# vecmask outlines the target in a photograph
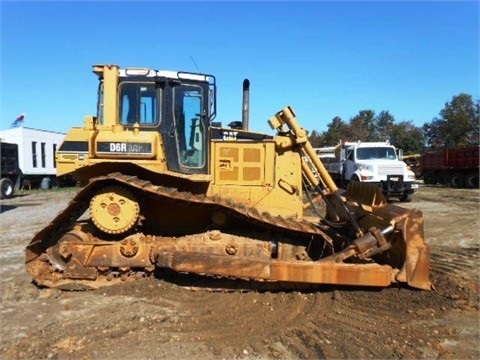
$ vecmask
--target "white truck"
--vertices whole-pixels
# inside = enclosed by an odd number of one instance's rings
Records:
[[[4,143],[15,144],[18,173],[16,177],[9,176],[10,181],[6,180],[2,183],[2,191],[4,190],[10,194],[13,181],[15,188],[20,188],[27,183],[32,187],[52,187],[65,179],[56,178],[56,161],[55,157],[56,149],[60,146],[64,139],[65,133],[46,130],[35,129],[26,127],[16,127],[11,129],[0,130],[0,140]],[[2,156],[2,166],[4,160]]]
[[[394,197],[398,197],[401,202],[411,202],[414,191],[419,187],[416,181],[414,172],[408,169],[406,163],[402,161],[403,153],[401,149],[397,149],[388,142],[359,142],[341,142],[336,146],[331,147],[315,148],[317,154],[336,183],[340,187],[345,187],[351,181],[367,182],[377,184],[382,190],[387,199]]]

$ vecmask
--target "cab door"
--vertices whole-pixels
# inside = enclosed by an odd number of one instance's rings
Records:
[[[356,170],[355,157],[355,153],[354,149],[350,148],[352,149],[347,149],[347,155],[345,165],[345,174],[344,176],[345,180],[350,181],[352,176],[355,172]]]
[[[160,126],[160,130],[163,136],[166,147],[167,163],[169,170],[187,174],[206,174],[208,171],[208,117],[205,110],[206,106],[206,102],[205,87],[201,85],[180,83],[182,84],[172,84],[169,93],[172,96],[167,100],[166,115]]]

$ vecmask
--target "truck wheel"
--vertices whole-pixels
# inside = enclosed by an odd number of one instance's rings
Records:
[[[358,176],[356,175],[354,175],[352,176],[350,181],[355,182],[360,182],[360,180]]]
[[[438,182],[442,185],[448,185],[450,182],[450,176],[448,172],[446,171],[442,171],[438,176]]]
[[[463,174],[459,173],[455,173],[451,175],[450,179],[450,183],[452,187],[456,188],[460,188],[464,186],[465,181],[465,177]]]
[[[399,200],[402,202],[411,202],[413,198],[412,194],[403,194],[399,196]]]
[[[465,184],[467,188],[479,188],[479,174],[474,172],[473,172],[467,175],[465,179]]]
[[[0,180],[0,198],[3,199],[8,199],[13,197],[14,191],[14,184],[10,178],[4,178]]]
[[[435,183],[435,176],[434,172],[430,171],[424,174],[424,183],[430,185]]]

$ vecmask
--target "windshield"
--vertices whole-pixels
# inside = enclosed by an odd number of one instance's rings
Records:
[[[374,147],[370,148],[356,148],[356,156],[357,160],[383,159],[396,160],[396,154],[394,148],[390,147]]]

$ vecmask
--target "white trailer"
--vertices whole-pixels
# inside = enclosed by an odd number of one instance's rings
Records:
[[[0,137],[2,142],[14,144],[18,144],[18,164],[20,171],[20,176],[17,182],[16,187],[22,186],[23,182],[35,187],[50,187],[57,183],[55,153],[63,141],[65,133],[46,130],[35,129],[26,127],[17,127],[4,130],[0,130]]]
[[[411,201],[414,191],[418,188],[413,171],[409,170],[406,164],[402,160],[402,151],[396,148],[388,142],[359,142],[344,142],[332,147],[315,148],[316,153],[338,186],[345,187],[350,181],[367,182],[378,185],[380,187],[387,198],[396,197],[405,202]]]

